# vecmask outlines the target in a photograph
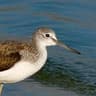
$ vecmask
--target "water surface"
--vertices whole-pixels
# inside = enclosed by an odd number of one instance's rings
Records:
[[[30,96],[31,93],[34,96],[38,96],[39,94],[43,94],[41,96],[47,96],[47,95],[49,91],[45,91],[44,94],[43,91],[39,91],[42,93],[35,93],[27,91],[21,92],[23,91],[21,87],[22,87],[22,85],[24,90],[28,88],[27,83],[30,85],[29,88],[30,88],[31,84],[35,86],[42,87],[42,88],[47,90],[47,86],[50,86],[48,90],[52,88],[52,86],[56,87],[55,89],[53,88],[52,90],[56,90],[61,93],[54,96],[64,96],[66,92],[70,94],[67,96],[74,96],[71,94],[81,95],[79,94],[90,96],[96,96],[96,42],[96,25],[96,1],[94,0],[88,1],[90,0],[37,0],[34,1],[30,0],[15,0],[17,1],[11,0],[0,0],[0,32],[1,32],[0,36],[0,40],[14,39],[23,40],[30,39],[32,32],[33,32],[39,27],[43,26],[51,28],[55,30],[58,37],[61,40],[72,47],[78,49],[81,53],[81,55],[79,56],[75,54],[69,52],[63,49],[58,47],[54,47],[48,48],[49,57],[45,67],[42,70],[32,77],[35,81],[29,82],[26,81],[22,83],[17,84],[13,84],[14,88],[10,85],[6,85],[5,90],[5,96],[9,91],[13,92],[10,90],[15,90],[15,94],[23,94],[23,96]],[[39,85],[35,82],[39,81]],[[16,87],[20,87],[21,89],[20,90]],[[31,89],[35,90],[35,87]],[[43,85],[45,85],[46,86],[45,88]],[[71,91],[66,91],[66,90],[70,90]],[[26,85],[27,86],[23,86],[24,85],[22,84]],[[29,92],[28,94],[25,92]],[[69,92],[73,92],[72,94]],[[60,89],[56,88],[59,87]],[[59,95],[62,94],[64,95]]]

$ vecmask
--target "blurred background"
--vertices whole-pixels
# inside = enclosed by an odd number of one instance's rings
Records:
[[[12,40],[10,39],[19,40],[26,40],[30,39],[32,34],[36,29],[36,28],[44,26],[50,28],[52,28],[56,33],[61,41],[80,51],[82,55],[77,55],[69,52],[61,48],[57,47],[52,47],[48,48],[48,59],[44,68],[39,72],[30,78],[22,82],[15,84],[7,84],[4,89],[4,93],[3,96],[11,96],[43,96],[96,96],[96,1],[94,0],[0,0],[0,40]]]

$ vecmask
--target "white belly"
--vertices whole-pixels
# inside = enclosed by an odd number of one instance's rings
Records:
[[[36,64],[38,63],[34,64],[32,64],[29,62],[21,61],[16,64],[14,65],[16,66],[14,66],[8,70],[0,72],[0,82],[3,83],[13,83],[18,82],[25,79],[26,78],[32,75],[41,69],[45,62],[42,62],[42,64]]]

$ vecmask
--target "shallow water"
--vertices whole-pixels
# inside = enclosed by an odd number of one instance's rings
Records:
[[[27,91],[24,91],[24,93],[22,93],[22,89],[19,91],[17,87],[21,87],[23,86],[23,90],[29,87],[23,85],[28,83],[31,86],[30,84],[38,86],[44,88],[41,90],[45,89],[46,88],[42,85],[50,86],[49,89],[53,88],[52,87],[52,86],[56,87],[58,91],[62,93],[59,94],[63,94],[63,95],[58,95],[57,93],[57,96],[63,96],[65,93],[64,94],[57,87],[64,88],[64,93],[66,89],[67,90],[73,91],[74,94],[79,94],[92,96],[96,96],[96,42],[96,26],[95,28],[96,22],[96,1],[94,0],[88,1],[90,0],[37,0],[34,1],[30,0],[15,0],[17,1],[9,0],[0,0],[0,32],[1,32],[0,36],[0,40],[15,39],[23,40],[28,39],[30,39],[32,32],[34,32],[36,28],[40,27],[41,26],[45,26],[51,28],[55,30],[58,36],[58,38],[67,44],[74,48],[78,49],[81,53],[81,55],[79,56],[75,54],[69,52],[63,49],[58,47],[54,47],[48,48],[49,55],[47,63],[45,67],[37,74],[33,77],[35,81],[29,82],[25,82],[14,85],[13,86],[14,86],[13,91],[14,89],[16,95],[20,93],[24,96],[29,96],[31,94],[37,96],[40,94],[42,94],[45,96],[47,96],[48,92],[46,90],[44,94],[42,90],[41,92],[41,93],[35,93],[33,94],[28,91],[29,93],[29,95],[26,93]],[[10,91],[12,90],[12,86],[10,86],[9,84]],[[5,91],[6,95],[8,91],[7,92],[8,87]],[[37,81],[42,84],[38,85]],[[73,95],[69,95],[67,96],[71,96]],[[67,92],[70,93],[69,91]]]
[[[3,92],[3,96],[7,96],[5,95],[10,96],[80,96],[74,92],[70,91],[65,89],[66,90],[61,90],[60,88],[56,87],[51,87],[43,85],[38,82],[35,82],[35,81],[31,79],[31,83],[30,80],[25,80],[27,81],[21,82],[16,84],[6,85]]]

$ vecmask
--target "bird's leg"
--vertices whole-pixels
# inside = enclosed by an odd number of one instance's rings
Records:
[[[0,96],[2,95],[3,85],[1,82],[0,87]]]

